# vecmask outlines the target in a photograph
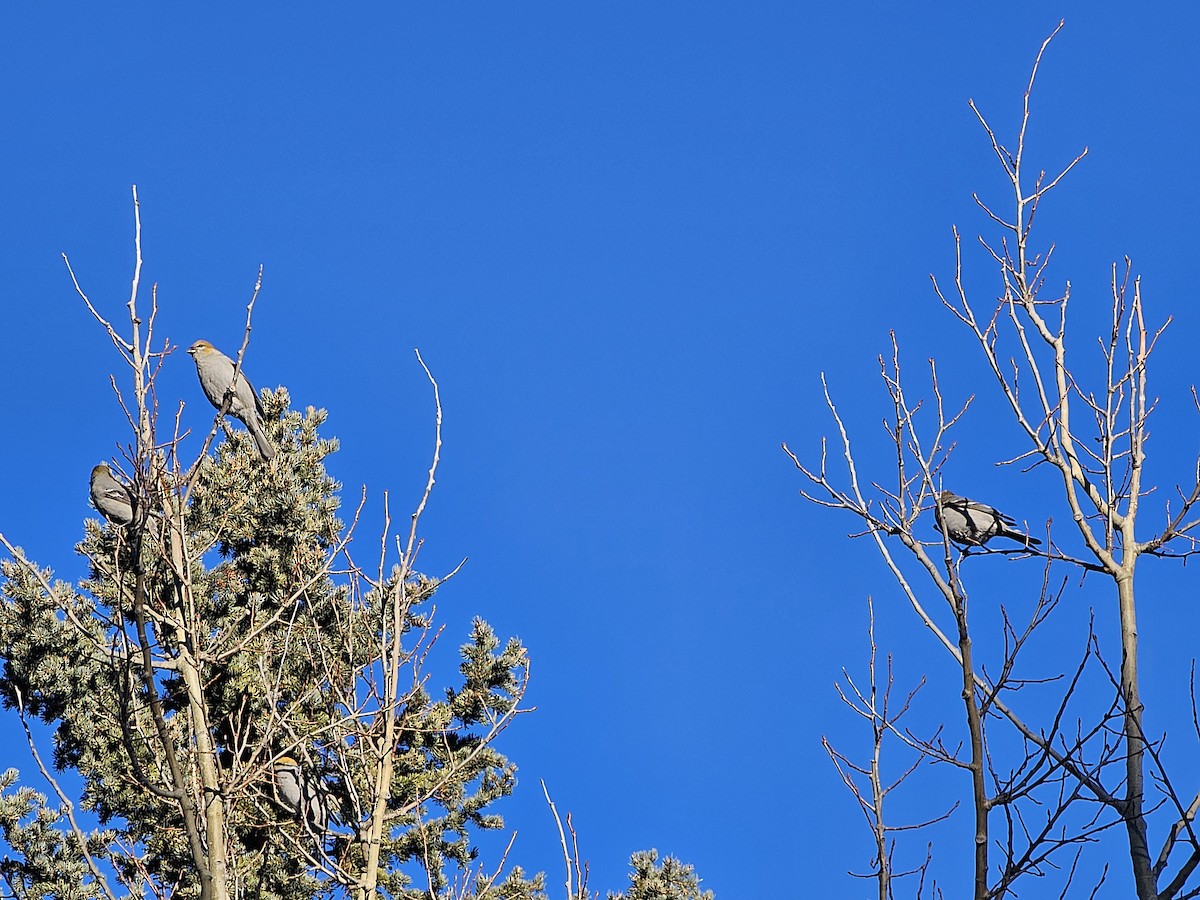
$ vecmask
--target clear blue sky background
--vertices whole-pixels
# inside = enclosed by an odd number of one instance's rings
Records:
[[[1030,150],[1035,166],[1060,167],[1086,144],[1091,154],[1044,212],[1043,234],[1059,243],[1055,279],[1072,278],[1081,309],[1103,314],[1109,263],[1132,255],[1155,319],[1176,315],[1158,374],[1166,402],[1183,401],[1194,371],[1197,71],[1200,11],[1188,4],[919,4],[665,3],[380,5],[19,5],[0,9],[0,286],[7,392],[0,530],[66,577],[75,577],[88,469],[127,438],[107,381],[116,357],[75,296],[58,254],[65,250],[97,305],[119,319],[131,272],[131,183],[140,186],[147,282],[159,283],[160,332],[184,347],[199,336],[234,350],[258,264],[266,270],[246,369],[258,386],[287,385],[297,406],[325,406],[343,449],[329,464],[352,500],[365,482],[376,514],[385,488],[403,508],[418,498],[431,445],[431,396],[411,349],[418,346],[441,383],[446,418],[444,462],[425,524],[424,568],[436,574],[471,560],[439,597],[456,644],[474,613],[531,647],[534,712],[504,736],[522,782],[502,810],[520,834],[510,860],[560,879],[557,836],[536,782],[542,777],[575,821],[596,889],[621,887],[629,853],[650,846],[692,862],[719,898],[869,895],[872,887],[845,877],[869,860],[866,830],[819,744],[822,733],[865,753],[866,736],[831,689],[843,666],[862,671],[866,594],[875,594],[902,685],[928,673],[922,722],[959,707],[947,661],[907,613],[870,547],[845,540],[853,523],[802,503],[781,439],[812,460],[829,425],[819,398],[822,370],[864,442],[888,410],[874,361],[896,329],[915,380],[926,357],[937,355],[953,400],[987,389],[980,363],[931,295],[928,273],[952,274],[951,224],[972,235],[987,227],[970,191],[1001,202],[1004,183],[966,100],[970,97],[1010,136],[1035,50],[1062,16],[1068,21],[1043,65]],[[1016,431],[992,423],[984,400],[960,432],[954,486],[1036,521],[1047,517],[1041,482],[990,465],[1021,448]],[[1148,691],[1185,672],[1193,631],[1152,606],[1143,614]],[[936,870],[950,897],[966,889],[970,821],[962,811],[937,833]],[[897,821],[968,796],[965,778],[942,770]],[[209,421],[189,359],[176,355],[160,387]],[[1185,478],[1197,428],[1185,411],[1153,436],[1185,461],[1161,479]],[[27,766],[23,744],[11,729],[0,741],[0,759]],[[1113,894],[1129,879],[1118,863]]]

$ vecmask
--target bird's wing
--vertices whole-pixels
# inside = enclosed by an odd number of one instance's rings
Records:
[[[985,536],[995,531],[997,526],[993,510],[986,505],[963,499],[961,503],[954,504],[950,507],[963,521],[963,527],[974,535]]]
[[[121,502],[132,502],[132,495],[130,491],[121,485],[115,485],[102,488],[103,496],[109,499]]]
[[[259,420],[265,420],[265,415],[258,392],[248,378],[243,370],[239,372],[239,382],[235,392],[244,403],[248,400],[252,399],[254,408]]]
[[[968,520],[972,521],[976,518],[975,513],[991,513],[991,508],[963,497],[955,496],[951,499],[942,502],[943,507],[954,510]]]
[[[997,521],[1009,525],[1015,525],[1015,520],[994,507],[981,503],[971,502],[970,506],[973,510],[977,510],[983,512],[992,517]]]
[[[980,513],[991,519],[993,525],[1002,526],[1012,526],[1016,524],[1015,520],[994,507],[982,503],[974,502],[969,502],[969,509],[975,512]]]
[[[109,499],[124,502],[132,502],[134,495],[131,489],[108,472],[104,472],[94,481],[94,487],[105,497]]]

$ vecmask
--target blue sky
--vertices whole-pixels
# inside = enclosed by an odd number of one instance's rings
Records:
[[[118,317],[131,273],[131,183],[141,194],[146,281],[159,283],[160,332],[185,347],[200,336],[234,350],[259,263],[266,268],[246,369],[257,386],[287,385],[297,406],[325,406],[342,449],[329,465],[352,499],[366,483],[376,512],[384,489],[403,507],[419,497],[431,441],[431,399],[411,349],[418,346],[441,384],[446,419],[443,467],[425,523],[424,568],[435,573],[471,560],[439,597],[456,643],[475,613],[531,647],[534,712],[504,737],[522,783],[503,811],[520,834],[511,859],[559,878],[558,840],[536,782],[544,777],[561,809],[572,810],[595,889],[620,887],[631,851],[652,846],[692,862],[721,899],[779,896],[784,878],[810,897],[870,892],[843,873],[868,861],[867,834],[819,744],[825,733],[851,753],[865,737],[831,690],[843,666],[862,669],[866,594],[875,594],[903,685],[928,672],[925,717],[956,698],[945,660],[909,615],[867,544],[845,541],[852,523],[806,505],[780,440],[811,460],[830,426],[819,399],[821,371],[864,439],[888,410],[875,363],[895,328],[913,375],[934,354],[957,399],[987,389],[979,362],[932,296],[928,274],[952,275],[951,224],[972,236],[987,226],[970,193],[1000,200],[1005,185],[966,100],[973,97],[1003,135],[1013,134],[1031,59],[1061,17],[1068,23],[1047,54],[1035,102],[1030,153],[1036,166],[1060,167],[1086,144],[1089,156],[1042,212],[1043,234],[1057,242],[1055,278],[1072,280],[1084,319],[1103,310],[1110,262],[1132,255],[1154,318],[1176,317],[1156,370],[1167,411],[1154,436],[1186,463],[1196,433],[1185,404],[1193,366],[1196,78],[1200,12],[1182,3],[1147,12],[1122,4],[663,4],[597,4],[259,5],[4,6],[0,16],[0,296],[9,324],[0,340],[10,379],[0,529],[41,563],[74,577],[88,471],[125,436],[107,381],[116,359],[75,296],[59,256],[65,250],[96,304]],[[952,467],[957,487],[1033,520],[1047,515],[1037,481],[990,465],[1020,448],[1016,431],[990,429],[984,398]],[[1144,613],[1148,689],[1169,684],[1189,650],[1163,609]],[[941,831],[934,856],[949,897],[967,884],[965,816]],[[208,415],[189,361],[177,355],[161,388]],[[925,800],[966,798],[966,780],[939,771]],[[24,766],[20,744],[0,750]]]

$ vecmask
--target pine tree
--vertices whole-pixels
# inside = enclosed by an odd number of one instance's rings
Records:
[[[399,561],[383,581],[372,580],[346,558],[346,529],[337,517],[339,487],[323,468],[337,442],[320,437],[323,411],[295,412],[283,388],[264,396],[270,438],[281,450],[274,464],[262,463],[244,431],[237,431],[191,470],[169,469],[164,454],[139,457],[135,492],[145,513],[129,528],[89,521],[78,548],[91,574],[78,590],[17,559],[5,563],[0,628],[5,667],[0,687],[5,705],[54,727],[56,768],[76,770],[84,781],[83,803],[109,831],[96,839],[120,883],[185,896],[310,897],[332,885],[369,893],[373,879],[392,896],[422,896],[448,887],[447,865],[470,865],[470,831],[500,826],[487,807],[513,790],[513,767],[490,741],[515,716],[527,675],[526,650],[514,639],[502,644],[487,623],[477,619],[462,649],[461,680],[438,698],[427,693],[419,670],[432,633],[430,605],[439,583]],[[280,804],[273,783],[273,767],[286,756],[332,800],[330,832],[319,833]],[[76,858],[29,832],[37,863],[19,872],[29,895],[80,880]],[[36,805],[28,794],[10,798],[4,823],[9,843]]]
[[[137,312],[137,277],[129,303],[131,334],[125,339],[81,296],[130,366],[131,384],[120,396],[134,433],[124,452],[136,516],[129,526],[88,520],[77,548],[89,575],[78,587],[55,579],[0,535],[11,556],[0,565],[0,701],[22,719],[35,754],[37,721],[53,730],[53,760],[38,759],[45,774],[73,772],[82,784],[79,807],[98,823],[86,831],[59,779],[52,780],[60,806],[18,782],[15,770],[0,776],[0,833],[11,850],[0,865],[0,876],[12,897],[102,898],[132,896],[300,900],[321,896],[423,898],[487,896],[526,900],[545,897],[542,875],[486,873],[475,863],[474,835],[504,825],[492,806],[515,788],[515,767],[493,743],[518,714],[530,671],[525,647],[476,618],[460,649],[455,683],[436,692],[428,656],[437,630],[432,602],[441,581],[416,569],[419,519],[433,485],[440,448],[441,409],[435,380],[436,442],[424,494],[405,534],[387,534],[369,569],[356,561],[353,540],[361,505],[348,525],[339,518],[341,487],[324,468],[338,441],[321,435],[325,411],[292,409],[287,388],[260,391],[273,460],[262,459],[249,433],[210,411],[185,408],[170,435],[160,435],[155,381],[163,365],[175,364],[169,342],[153,346],[154,313],[143,324]],[[638,893],[636,885],[649,878],[676,882],[674,859],[657,876],[653,858],[636,864],[633,896],[700,897],[699,893]],[[185,460],[181,428],[208,434],[200,453]]]
[[[631,886],[626,893],[608,893],[608,900],[713,900],[713,892],[701,890],[700,880],[695,874],[691,865],[685,865],[675,858],[669,856],[659,864],[656,849],[635,853],[631,861],[634,870],[630,873]]]

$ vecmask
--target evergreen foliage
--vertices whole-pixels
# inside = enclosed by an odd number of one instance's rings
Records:
[[[292,410],[286,388],[261,392],[266,432],[277,454],[265,462],[246,431],[228,427],[212,453],[185,467],[177,440],[157,444],[146,398],[160,354],[134,354],[139,439],[128,449],[138,515],[129,527],[88,520],[76,549],[87,562],[88,578],[74,587],[26,559],[17,547],[0,566],[0,701],[30,728],[48,727],[53,736],[53,770],[72,773],[81,784],[79,806],[97,826],[84,832],[57,780],[58,809],[7,771],[0,779],[0,834],[10,850],[0,867],[6,897],[179,897],[299,900],[317,897],[472,898],[543,900],[545,880],[516,867],[488,876],[475,862],[474,834],[504,827],[493,805],[515,789],[515,766],[495,748],[494,738],[518,715],[528,676],[527,651],[516,638],[502,639],[478,617],[460,648],[456,682],[434,691],[426,664],[436,632],[432,602],[440,581],[414,570],[415,534],[381,553],[375,575],[355,562],[349,550],[353,531],[339,518],[340,486],[324,469],[338,442],[320,435],[324,410]],[[652,853],[636,855],[629,898],[703,898],[691,869]],[[287,757],[332,800],[331,824],[325,833],[279,800],[272,769]]]
[[[625,893],[608,893],[609,900],[713,900],[714,892],[700,890],[700,880],[695,874],[692,866],[684,864],[669,855],[660,865],[656,849],[634,853],[631,862],[633,869],[630,875],[631,886]]]

